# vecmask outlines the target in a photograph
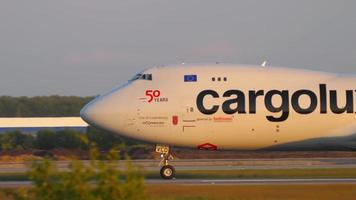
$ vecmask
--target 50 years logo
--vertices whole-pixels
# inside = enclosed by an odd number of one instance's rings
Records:
[[[161,95],[161,91],[159,90],[146,90],[145,93],[145,97],[139,99],[143,102],[147,102],[149,103],[156,102],[168,102],[168,98],[166,97],[162,97]]]

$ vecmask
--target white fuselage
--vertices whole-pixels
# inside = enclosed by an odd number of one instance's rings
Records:
[[[201,64],[197,65],[183,65],[151,68],[141,73],[136,78],[125,85],[95,99],[82,110],[81,114],[84,120],[91,124],[118,134],[153,143],[207,149],[232,149],[251,150],[264,149],[299,150],[322,149],[356,149],[356,141],[353,136],[356,132],[356,108],[355,101],[356,77],[304,70],[285,68],[242,66],[222,64]]]

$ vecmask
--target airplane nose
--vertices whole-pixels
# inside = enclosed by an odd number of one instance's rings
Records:
[[[95,119],[99,117],[100,116],[98,116],[100,112],[98,111],[100,110],[97,101],[97,99],[94,99],[86,105],[81,109],[80,114],[81,118],[86,122],[91,125],[94,125],[96,120]]]
[[[93,126],[112,131],[121,127],[124,122],[127,112],[126,110],[127,106],[121,104],[122,100],[120,94],[114,93],[107,95],[98,97],[90,102],[80,111],[80,115],[84,121]]]

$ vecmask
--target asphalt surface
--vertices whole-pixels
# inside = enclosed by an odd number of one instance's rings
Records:
[[[300,185],[309,184],[356,184],[356,178],[337,178],[335,179],[210,179],[176,179],[172,180],[156,179],[149,179],[144,181],[148,184],[161,184],[168,185],[166,184],[183,185],[268,185],[272,184],[279,185],[285,185],[302,184]],[[0,181],[0,188],[10,188],[27,187],[31,187],[32,183],[29,181]]]
[[[295,159],[291,158],[285,158],[281,159],[221,159],[215,160],[209,159],[175,160],[169,163],[174,165],[177,171],[192,170],[228,170],[251,169],[296,169],[301,168],[305,169],[316,168],[356,168],[356,158],[299,158]],[[339,178],[317,179],[312,178],[310,179],[175,179],[171,180],[155,179],[147,179],[146,184],[169,184],[192,185],[262,185],[277,184],[281,185],[290,184],[356,184],[356,178]],[[29,163],[21,162],[0,162],[0,173],[9,173],[24,172],[28,170]],[[146,170],[154,170],[159,172],[158,160],[134,160],[132,164],[143,167]],[[30,187],[32,182],[26,181],[0,181],[0,188]],[[70,162],[68,161],[56,161],[55,164],[59,170],[66,170]]]
[[[169,184],[202,185],[242,185],[251,184],[255,185],[276,184],[331,184],[341,183],[346,184],[356,184],[356,178],[339,178],[337,179],[185,179],[165,180],[155,179],[150,180],[146,180],[146,183],[151,184]]]
[[[356,158],[285,158],[281,159],[190,159],[174,160],[170,162],[178,171],[183,170],[228,170],[251,169],[296,169],[325,168],[356,168]],[[26,172],[28,169],[29,163],[23,162],[0,162],[0,173],[7,173]],[[155,170],[159,171],[159,160],[133,160],[134,165],[143,167],[146,171]],[[59,170],[66,170],[70,162],[68,161],[56,161],[55,164]],[[121,166],[125,166],[123,162]]]

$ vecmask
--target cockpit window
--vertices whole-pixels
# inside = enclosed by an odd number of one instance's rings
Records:
[[[137,74],[131,79],[129,80],[132,81],[139,79],[142,75],[143,74]]]
[[[141,80],[147,80],[152,81],[152,74],[144,74],[138,73],[140,74],[136,74],[130,81]]]
[[[141,79],[146,80],[152,80],[152,74],[143,74],[141,78]]]

